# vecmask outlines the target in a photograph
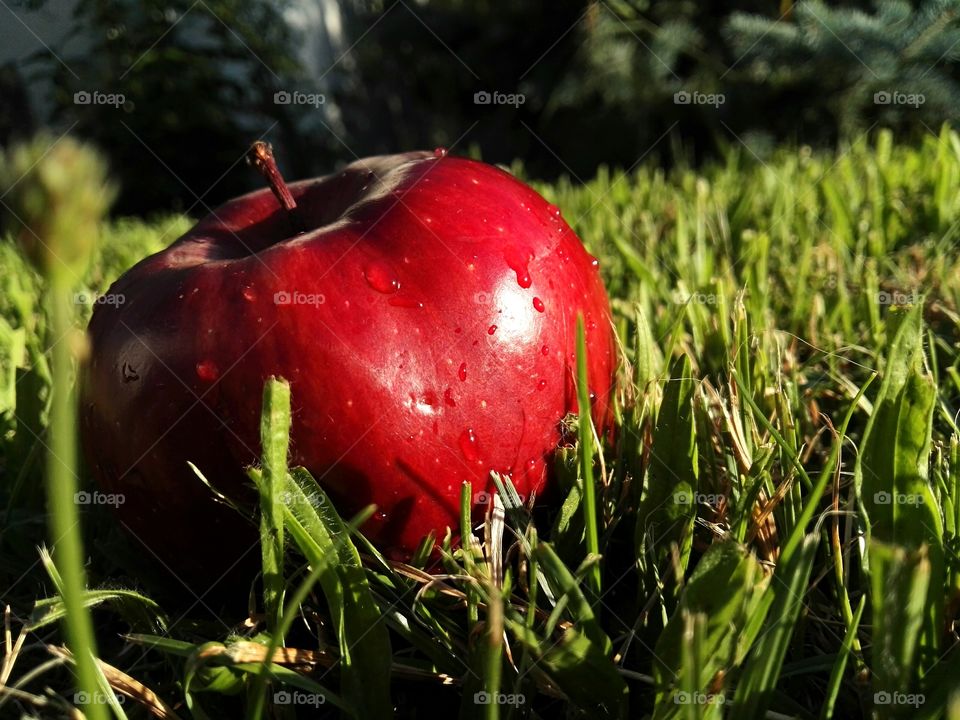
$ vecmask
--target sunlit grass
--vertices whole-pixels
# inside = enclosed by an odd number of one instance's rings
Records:
[[[441,568],[390,563],[353,530],[363,517],[342,521],[308,473],[283,464],[287,409],[283,394],[268,393],[263,471],[251,473],[261,489],[263,538],[286,538],[285,563],[269,545],[263,553],[266,580],[252,594],[252,621],[229,617],[233,630],[191,618],[169,628],[162,608],[114,587],[137,579],[117,571],[101,548],[118,546],[106,514],[84,514],[87,534],[97,539],[90,574],[95,587],[111,586],[88,600],[122,612],[96,616],[150,658],[130,672],[185,717],[261,717],[283,692],[303,692],[318,705],[280,708],[306,717],[343,711],[366,718],[439,706],[464,717],[558,717],[566,710],[588,717],[762,717],[766,713],[825,717],[942,717],[960,671],[954,624],[960,607],[960,462],[956,419],[960,401],[960,137],[947,131],[914,147],[898,146],[887,132],[830,154],[782,149],[764,164],[742,147],[708,169],[665,172],[644,165],[629,176],[603,171],[583,187],[566,181],[540,187],[601,261],[624,354],[614,406],[617,431],[595,448],[583,414],[566,420],[584,444],[560,450],[555,469],[563,505],[534,519],[502,478],[497,510],[465,552],[442,538]],[[17,618],[25,619],[40,596],[41,570],[29,571],[43,536],[42,441],[50,414],[50,322],[44,308],[45,284],[10,244],[0,244],[0,493],[6,513],[0,548],[0,585]],[[131,263],[171,242],[190,222],[176,217],[149,223],[124,221],[111,224],[83,280],[85,291],[100,292]],[[0,701],[29,710],[48,684],[69,700],[69,681],[50,679],[51,668],[23,685],[28,698],[0,694]],[[10,669],[8,686],[51,657],[34,641]],[[63,615],[54,600],[41,603],[29,626],[34,640]],[[120,670],[135,665],[113,645],[101,655]],[[506,557],[491,558],[487,538],[502,537]],[[84,323],[91,307],[80,302],[75,321]]]

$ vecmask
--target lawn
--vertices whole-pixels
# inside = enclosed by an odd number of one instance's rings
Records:
[[[960,539],[960,136],[948,129],[908,146],[883,130],[833,153],[783,147],[763,159],[741,144],[728,148],[723,161],[696,169],[639,166],[626,173],[603,171],[585,182],[534,183],[600,260],[622,346],[613,434],[599,439],[579,416],[568,417],[570,442],[555,457],[561,502],[532,512],[518,503],[507,479],[498,477],[503,512],[492,513],[464,551],[446,539],[439,567],[422,556],[407,566],[388,561],[354,529],[361,518],[340,518],[307,472],[286,469],[284,424],[289,412],[282,387],[270,388],[265,423],[281,428],[264,443],[264,467],[250,475],[261,491],[266,543],[284,526],[283,563],[266,551],[267,587],[252,578],[249,597],[196,597],[184,588],[160,588],[105,509],[80,504],[90,605],[100,658],[96,680],[108,705],[75,692],[59,623],[68,609],[57,596],[64,580],[46,553],[45,451],[56,378],[50,359],[62,337],[50,312],[50,289],[10,236],[0,244],[0,600],[8,607],[5,662],[0,668],[0,717],[68,717],[74,704],[92,716],[209,718],[270,717],[503,717],[960,718]],[[175,215],[150,222],[120,219],[105,225],[70,320],[84,326],[94,297],[138,259],[169,244],[193,222]],[[295,496],[280,513],[272,501]],[[92,490],[81,466],[78,482]]]

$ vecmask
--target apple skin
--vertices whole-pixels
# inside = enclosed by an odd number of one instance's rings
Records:
[[[257,537],[240,515],[218,503],[186,464],[191,460],[220,492],[247,502],[255,498],[242,469],[258,460],[262,387],[270,375],[290,380],[292,397],[291,463],[307,467],[346,517],[372,503],[379,508],[362,531],[392,558],[407,559],[429,531],[441,539],[449,525],[457,535],[461,484],[470,479],[475,493],[494,490],[490,469],[509,474],[522,496],[545,492],[563,416],[576,410],[574,375],[577,315],[584,315],[595,422],[606,427],[616,359],[609,304],[596,263],[555,208],[527,186],[496,167],[436,151],[376,157],[355,162],[338,174],[290,185],[305,232],[298,235],[268,188],[227,202],[166,249],[139,262],[109,288],[123,303],[97,305],[88,329],[93,349],[81,377],[82,443],[98,488],[125,496],[118,510],[122,524],[171,570],[186,577],[205,579],[247,556],[256,560]],[[486,507],[475,503],[476,518]]]

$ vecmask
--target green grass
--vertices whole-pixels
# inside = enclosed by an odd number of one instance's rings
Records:
[[[956,647],[960,596],[960,137],[947,130],[917,146],[900,146],[885,132],[831,154],[783,149],[764,161],[737,147],[715,166],[667,173],[643,165],[629,175],[603,172],[585,184],[566,181],[540,187],[600,259],[624,353],[615,401],[616,433],[597,443],[583,413],[566,419],[580,442],[556,454],[562,506],[530,516],[504,478],[496,477],[502,509],[462,552],[443,539],[443,571],[399,567],[385,560],[355,529],[365,517],[341,519],[311,475],[284,462],[290,399],[279,384],[265,394],[263,467],[250,475],[260,489],[264,576],[251,593],[252,616],[145,598],[123,558],[125,543],[105,513],[83,513],[88,581],[105,681],[118,688],[126,671],[184,718],[357,716],[362,718],[458,715],[463,717],[846,718],[960,718],[960,648]],[[0,246],[0,585],[11,610],[12,645],[26,631],[0,698],[0,717],[50,713],[73,701],[72,677],[44,644],[62,644],[57,624],[67,611],[36,552],[45,537],[44,442],[51,409],[53,327],[44,309],[47,286],[10,242]],[[82,283],[97,293],[136,259],[171,242],[190,222],[176,216],[149,224],[123,220],[108,225]],[[491,563],[481,543],[501,535],[511,552]],[[506,704],[475,704],[476,693],[500,694]],[[130,718],[147,716],[138,701],[119,705]],[[321,706],[279,704],[284,692]],[[85,323],[90,306],[78,305],[76,323]]]

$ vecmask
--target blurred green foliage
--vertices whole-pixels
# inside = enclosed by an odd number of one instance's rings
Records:
[[[697,163],[741,145],[765,161],[779,140],[831,147],[882,124],[906,136],[925,134],[950,118],[960,98],[956,75],[960,38],[959,0],[804,2],[746,0],[706,5],[688,0],[525,0],[521,2],[342,0],[315,7],[296,0],[212,0],[194,4],[188,0],[80,0],[73,11],[73,40],[55,47],[63,62],[44,51],[20,62],[21,69],[55,81],[53,124],[98,142],[104,149],[121,184],[120,213],[172,208],[197,215],[258,182],[238,161],[248,143],[263,134],[276,145],[285,172],[293,178],[328,172],[339,163],[368,155],[442,145],[498,163],[522,158],[530,174],[548,180],[564,174],[587,178],[601,165],[628,168],[642,158],[663,164]],[[73,104],[74,92],[94,89],[125,94],[124,107]],[[325,94],[321,107],[274,103],[274,92],[285,89]],[[475,104],[478,91],[523,95],[523,104]],[[27,117],[6,72],[0,79],[14,115]],[[676,102],[676,93],[716,95],[716,102]],[[0,116],[0,137],[9,136],[8,121]]]

